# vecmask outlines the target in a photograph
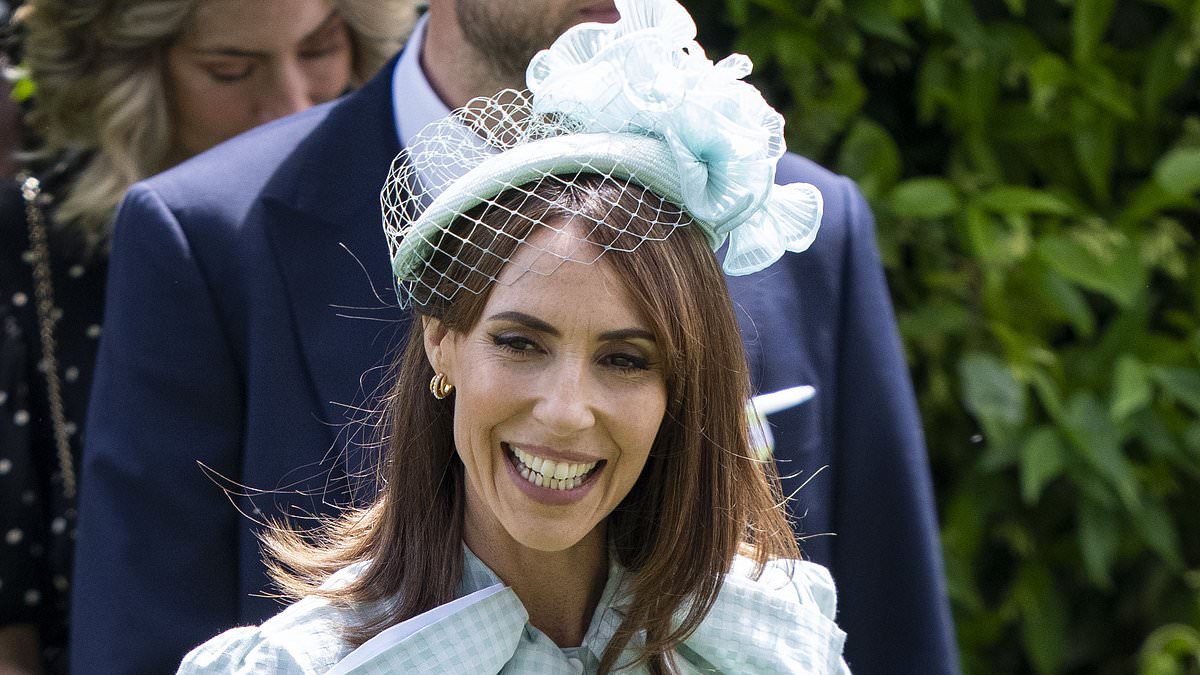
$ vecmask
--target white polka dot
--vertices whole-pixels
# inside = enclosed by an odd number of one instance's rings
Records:
[[[37,369],[39,373],[47,373],[49,366],[48,362],[44,359],[37,362]]]
[[[51,531],[57,535],[61,535],[66,529],[67,524],[65,518],[57,517],[51,522]]]
[[[53,582],[56,589],[61,592],[65,592],[69,587],[69,581],[63,576],[59,575],[54,577]]]
[[[8,399],[8,395],[7,391],[0,390],[0,405],[3,405],[7,400]]]
[[[102,329],[100,325],[96,324],[91,324],[86,330],[86,335],[89,337],[94,339],[100,337]]]
[[[51,312],[51,318],[56,321],[60,320],[63,315],[63,310],[58,307],[54,307]]]
[[[31,505],[35,502],[36,494],[31,490],[27,490],[21,494],[21,500],[22,504],[27,505]]]
[[[67,367],[64,372],[64,379],[69,382],[73,382],[77,380],[79,376],[80,372],[78,367],[73,366]]]
[[[23,252],[21,257],[22,261],[28,264],[32,264],[36,259],[36,253],[32,250],[27,250]]]
[[[68,273],[71,278],[78,278],[82,276],[85,272],[85,268],[81,265],[75,265],[69,268]]]
[[[64,429],[68,435],[74,435],[78,430],[77,424],[70,421],[64,422]]]
[[[10,459],[4,458],[6,459],[0,459],[0,475],[6,475],[11,471],[12,467],[12,463]]]
[[[27,606],[35,606],[39,604],[41,600],[41,593],[35,589],[29,589],[24,595],[24,601]]]
[[[29,422],[30,416],[28,411],[24,410],[17,410],[13,417],[14,424],[18,426],[24,426]]]
[[[21,292],[15,292],[12,297],[12,303],[16,306],[20,307],[26,305],[28,301],[28,297],[25,293]]]
[[[10,545],[17,545],[23,540],[23,531],[17,528],[13,528],[6,533],[5,538],[6,543]]]

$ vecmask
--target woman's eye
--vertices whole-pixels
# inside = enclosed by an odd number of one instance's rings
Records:
[[[250,77],[254,70],[254,63],[247,63],[240,65],[227,65],[209,66],[207,69],[209,76],[214,80],[220,83],[232,83],[241,81]]]
[[[506,335],[493,335],[492,338],[495,345],[513,353],[524,354],[534,353],[540,350],[539,346],[531,340],[522,336]]]
[[[650,367],[648,360],[642,357],[630,354],[618,353],[606,356],[604,360],[610,366],[619,370],[625,371],[646,370]]]

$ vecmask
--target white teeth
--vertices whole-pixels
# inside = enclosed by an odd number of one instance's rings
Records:
[[[559,462],[536,456],[510,445],[511,450],[518,461],[521,477],[540,487],[546,487],[557,490],[570,490],[582,484],[584,477],[597,466],[600,462],[580,463]]]

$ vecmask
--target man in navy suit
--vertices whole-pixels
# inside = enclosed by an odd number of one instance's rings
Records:
[[[583,20],[616,20],[611,4],[560,0],[513,3],[484,0],[435,0],[406,51],[371,82],[348,97],[252,131],[130,190],[115,227],[104,335],[96,375],[84,462],[73,618],[72,666],[77,673],[168,673],[190,647],[233,625],[259,622],[279,609],[269,597],[253,521],[329,510],[326,503],[345,498],[342,479],[370,459],[344,436],[374,388],[406,318],[385,300],[391,281],[377,195],[402,140],[471,97],[522,83],[524,62],[568,26]],[[831,568],[840,589],[839,623],[848,631],[847,658],[856,673],[953,673],[958,669],[943,582],[930,480],[920,427],[874,240],[872,217],[853,183],[791,154],[779,166],[780,182],[812,182],[825,194],[826,216],[814,247],[756,275],[729,279],[759,392],[806,384],[816,386],[816,399],[770,418],[786,489],[793,491],[823,465],[830,467],[797,493],[793,506],[801,533],[837,533],[804,541],[807,554]],[[231,507],[212,475],[235,489]]]

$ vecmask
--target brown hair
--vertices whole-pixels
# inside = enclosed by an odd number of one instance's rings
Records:
[[[609,550],[629,573],[627,614],[601,658],[601,672],[609,672],[633,635],[645,631],[645,647],[639,658],[654,673],[673,671],[673,650],[697,627],[710,610],[735,554],[748,553],[761,566],[769,559],[801,557],[783,511],[774,463],[760,461],[751,451],[744,405],[749,392],[746,362],[732,306],[720,267],[697,228],[690,225],[659,241],[647,240],[631,253],[607,253],[597,264],[611,265],[654,332],[662,354],[668,395],[667,411],[641,477],[608,520]],[[343,605],[382,607],[366,624],[353,627],[346,638],[357,645],[390,625],[455,599],[462,577],[464,470],[452,440],[453,399],[437,400],[426,389],[433,372],[424,352],[419,316],[396,367],[396,382],[386,403],[388,451],[380,467],[382,491],[373,505],[348,513],[308,536],[283,528],[264,535],[273,577],[290,596],[316,593]],[[676,207],[679,222],[661,223],[660,198],[639,187],[594,175],[522,187],[479,207],[451,226],[453,237],[472,241],[456,256],[449,250],[425,274],[450,274],[452,282],[463,283],[469,266],[453,265],[470,251],[482,251],[472,263],[492,279],[537,222],[558,222],[575,215],[598,219],[626,209],[633,219],[598,227],[586,236],[592,244],[615,248],[632,231],[674,227],[688,220]],[[491,286],[478,293],[457,293],[452,301],[431,302],[415,310],[438,319],[452,330],[467,331],[480,319]],[[370,560],[369,568],[349,586],[334,590],[316,589],[330,574],[351,563]],[[477,219],[509,235],[496,237],[468,224]],[[537,195],[543,205],[530,212],[529,193]],[[673,614],[682,608],[685,619],[676,624]]]

